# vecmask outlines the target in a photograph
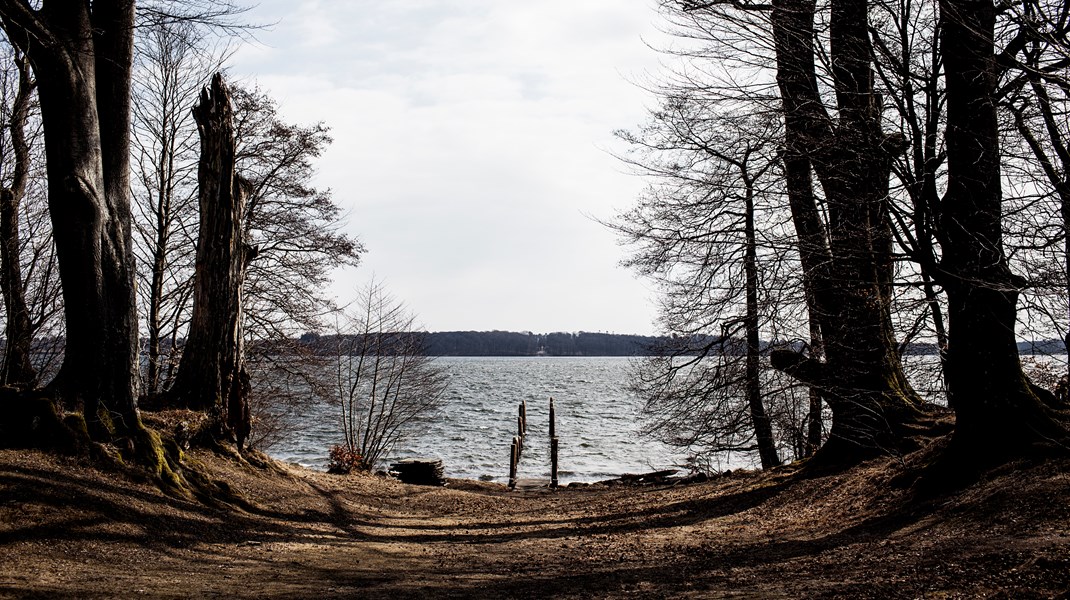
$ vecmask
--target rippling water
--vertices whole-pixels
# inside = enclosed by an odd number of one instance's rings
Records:
[[[559,439],[559,477],[562,482],[604,479],[628,472],[642,472],[682,465],[683,457],[661,443],[639,438],[639,402],[624,391],[630,359],[611,357],[575,358],[553,357],[439,358],[452,377],[444,409],[427,423],[424,433],[402,441],[390,459],[431,456],[443,459],[447,477],[507,480],[510,443],[516,431],[518,404],[527,401],[528,425],[526,445],[520,467],[519,477],[549,477],[548,398],[555,398],[556,432]],[[269,450],[274,457],[314,468],[326,468],[327,448],[341,440],[335,407],[326,404],[314,406],[294,423],[297,434]]]

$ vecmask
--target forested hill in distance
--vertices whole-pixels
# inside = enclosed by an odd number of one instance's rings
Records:
[[[447,332],[420,332],[425,354],[432,356],[614,356],[638,356],[650,354],[652,347],[663,344],[668,338],[649,336],[583,332],[538,334],[526,332],[488,331],[451,331]],[[340,348],[360,348],[360,336],[345,336],[341,340],[335,335],[319,335],[308,333],[300,337],[300,343],[318,353],[330,353]]]
[[[583,332],[573,333],[561,332],[545,334],[536,334],[529,332],[492,331],[488,332],[458,331],[426,333],[427,353],[434,356],[634,356],[648,354],[651,347],[663,342],[664,338],[648,336]]]
[[[665,348],[671,342],[669,337],[587,332],[559,332],[544,334],[527,332],[491,331],[422,332],[427,355],[433,356],[561,356],[646,356]],[[1042,340],[1033,342],[1020,342],[1018,346],[1020,354],[1066,354],[1062,340]],[[306,334],[300,340],[304,345],[315,348],[321,353],[337,346],[335,336]],[[907,346],[905,353],[911,355],[934,355],[938,353],[934,343],[914,343]],[[745,350],[741,340],[725,343],[724,350],[729,354],[743,354]],[[691,347],[699,347],[718,339],[711,336],[703,339],[692,339]],[[762,342],[763,352],[769,348],[769,342]]]

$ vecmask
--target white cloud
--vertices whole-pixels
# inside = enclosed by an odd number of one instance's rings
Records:
[[[613,235],[584,215],[608,216],[631,203],[642,185],[599,147],[612,143],[611,130],[640,123],[648,97],[625,79],[657,62],[639,36],[652,34],[653,11],[637,2],[543,0],[537,3],[505,3],[486,0],[387,3],[263,2],[252,17],[280,21],[275,30],[262,36],[265,46],[240,52],[234,74],[251,76],[278,100],[286,119],[297,122],[326,121],[336,141],[321,161],[318,185],[333,188],[336,200],[351,212],[351,228],[369,247],[363,270],[343,275],[336,287],[343,294],[374,271],[434,329],[482,329],[650,331],[653,314],[649,290],[615,265],[622,256]]]

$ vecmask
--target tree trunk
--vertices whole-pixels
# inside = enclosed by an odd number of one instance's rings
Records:
[[[831,55],[839,116],[835,124],[821,105],[815,69],[815,0],[778,0],[773,3],[772,22],[777,60],[777,79],[785,112],[786,150],[789,196],[800,241],[804,269],[815,298],[812,316],[818,320],[824,342],[825,362],[784,349],[772,354],[773,366],[809,384],[819,386],[834,415],[829,438],[819,454],[834,462],[851,462],[879,452],[895,451],[903,436],[903,428],[916,417],[920,401],[907,382],[897,354],[890,309],[892,266],[891,240],[886,203],[892,153],[904,148],[881,132],[879,99],[874,91],[866,3],[862,0],[832,1],[830,21]],[[827,260],[822,260],[821,247],[815,247],[817,210],[808,172],[812,166],[823,188],[828,214]]]
[[[10,130],[14,162],[10,188],[0,191],[0,280],[6,312],[6,350],[0,380],[0,384],[24,387],[30,387],[36,383],[37,375],[31,361],[33,331],[26,299],[20,259],[19,210],[26,188],[30,159],[30,150],[25,133],[33,86],[29,71],[30,67],[24,55],[16,55],[14,59],[19,75],[18,90],[11,107],[11,115],[7,125]]]
[[[245,369],[242,325],[242,288],[246,270],[256,251],[244,242],[242,224],[249,184],[235,174],[235,146],[230,96],[220,74],[213,77],[210,87],[203,90],[194,113],[201,139],[201,153],[198,176],[199,185],[200,225],[197,248],[193,306],[189,332],[181,363],[171,393],[175,400],[191,409],[207,411],[217,418],[225,433],[234,436],[241,449],[249,432],[250,416],[247,399],[249,379]]]
[[[108,328],[105,350],[108,354],[105,393],[114,398],[123,398],[124,412],[136,410],[137,389],[139,382],[139,348],[136,298],[129,166],[130,152],[131,79],[133,56],[133,31],[135,24],[135,0],[114,0],[109,2],[93,1],[93,36],[96,77],[96,98],[100,123],[100,138],[106,209],[101,247],[102,269],[106,280],[105,317]]]
[[[82,405],[91,434],[98,439],[130,434],[141,429],[137,406],[137,320],[134,305],[133,268],[128,178],[129,138],[129,95],[134,9],[132,0],[104,0],[58,4],[46,2],[36,11],[20,0],[0,0],[0,15],[10,39],[26,53],[37,75],[47,161],[49,205],[65,304],[66,342],[64,361],[53,386],[68,403]]]
[[[808,385],[808,410],[806,420],[806,442],[803,455],[809,457],[815,454],[822,444],[824,429],[821,392],[817,385]],[[812,315],[813,302],[808,292],[807,296],[808,312],[810,316],[810,355],[820,362],[824,357],[823,343],[820,328],[816,320]]]
[[[6,324],[5,329],[6,345],[2,371],[0,375],[0,384],[21,387],[33,385],[37,376],[30,359],[32,346],[32,328],[23,285],[19,254],[18,212],[21,198],[9,188],[0,191],[0,255],[0,279],[6,311]]]
[[[757,244],[755,227],[754,190],[753,181],[744,173],[746,187],[745,198],[745,228],[746,246],[744,259],[746,295],[746,377],[746,395],[763,469],[772,468],[781,464],[777,451],[770,418],[766,413],[761,392],[760,372],[761,374],[758,287]]]
[[[159,391],[161,374],[161,343],[162,319],[161,314],[165,271],[168,230],[162,217],[164,201],[161,197],[157,221],[158,233],[154,247],[149,296],[149,304],[146,325],[149,333],[147,365],[148,370],[146,379],[147,393],[154,393]]]
[[[819,316],[820,312],[814,286],[826,279],[821,275],[831,261],[831,257],[824,229],[813,193],[813,180],[809,161],[805,157],[786,149],[781,154],[784,163],[786,188],[793,222],[796,232],[800,262],[803,272],[802,282],[806,301],[810,335],[810,359],[818,364],[825,363],[823,340]],[[822,410],[821,385],[817,382],[807,382],[809,403],[807,419],[807,436],[805,456],[813,456],[821,446],[824,428]]]
[[[991,3],[966,0],[941,0],[941,29],[944,52],[947,105],[948,188],[942,203],[941,224],[943,256],[939,272],[949,300],[948,393],[957,418],[952,444],[953,454],[973,462],[1002,459],[1039,442],[1066,443],[1067,431],[1044,402],[1051,395],[1033,386],[1022,371],[1016,344],[1016,301],[1024,280],[1011,272],[1002,245],[1001,175],[998,125],[994,96],[997,74],[993,44],[996,9]]]

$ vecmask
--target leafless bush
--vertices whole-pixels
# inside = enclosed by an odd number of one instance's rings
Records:
[[[424,335],[415,327],[415,318],[404,305],[386,292],[381,284],[372,281],[360,294],[354,309],[345,313],[337,325],[330,352],[334,378],[329,400],[337,406],[344,440],[341,446],[349,456],[359,456],[358,469],[370,470],[405,437],[419,432],[421,422],[441,406],[448,383],[446,371],[425,354]]]

